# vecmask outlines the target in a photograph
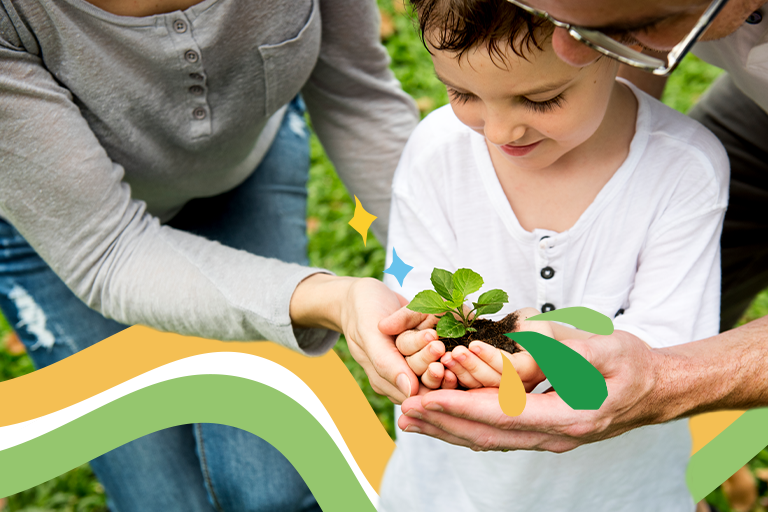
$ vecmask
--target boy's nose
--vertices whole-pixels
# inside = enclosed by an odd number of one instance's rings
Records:
[[[554,32],[552,39],[552,45],[555,52],[561,60],[570,65],[576,67],[584,67],[594,62],[599,57],[599,53],[574,39],[565,29],[557,27]]]
[[[526,126],[510,122],[509,118],[497,120],[486,120],[484,130],[484,134],[488,141],[497,145],[503,145],[513,143],[523,137],[526,132]]]

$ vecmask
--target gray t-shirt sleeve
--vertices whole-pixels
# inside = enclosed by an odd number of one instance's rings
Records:
[[[145,203],[131,198],[130,187],[122,181],[124,169],[109,158],[75,105],[71,93],[53,78],[36,55],[17,49],[20,41],[10,41],[6,35],[0,45],[0,208],[5,216],[81,300],[107,317],[129,324],[142,324],[166,331],[224,340],[270,340],[300,352],[313,355],[329,351],[339,334],[323,329],[293,329],[289,315],[289,301],[299,281],[319,270],[260,257],[165,226],[146,211]]]
[[[311,118],[313,127],[342,180],[352,194],[356,195],[365,209],[378,217],[370,228],[382,245],[386,245],[392,178],[404,146],[419,120],[418,110],[412,98],[403,91],[389,68],[390,59],[379,39],[380,16],[374,0],[321,0],[322,32],[322,43],[320,56],[309,80],[302,90]]]

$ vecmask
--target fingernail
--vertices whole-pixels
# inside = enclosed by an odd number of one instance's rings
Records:
[[[423,407],[424,408],[431,411],[443,412],[443,409],[439,404],[435,403],[430,403]]]
[[[418,419],[422,419],[422,415],[416,410],[412,409],[404,413],[404,415],[409,417]]]
[[[420,433],[421,431],[421,429],[413,425],[408,425],[404,430],[405,432],[414,433]]]
[[[469,350],[475,354],[479,354],[482,350],[482,348],[478,345],[471,345],[469,348]]]
[[[434,356],[438,356],[442,355],[442,353],[437,346],[434,345],[430,345],[429,349],[430,353],[434,355]]]
[[[407,398],[410,397],[410,391],[411,387],[410,382],[406,374],[400,374],[396,379],[396,384],[399,389],[404,393]]]
[[[466,359],[466,355],[464,354],[460,354],[453,357],[460,363],[463,363]]]
[[[425,341],[429,342],[434,340],[437,339],[434,334],[430,331],[427,331],[424,336]]]
[[[443,363],[446,367],[451,368],[453,368],[455,365],[456,364],[454,360],[452,359],[448,359],[445,361],[443,361]]]

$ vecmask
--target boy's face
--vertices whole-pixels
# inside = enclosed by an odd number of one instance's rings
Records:
[[[479,46],[458,59],[455,53],[430,48],[437,75],[446,85],[454,112],[463,123],[486,138],[490,147],[515,166],[531,170],[547,168],[594,135],[603,120],[614,88],[617,65],[609,59],[602,59],[591,65],[581,68],[572,67],[559,60],[548,39],[543,45],[544,51],[526,52],[527,60],[515,55],[511,49],[507,49],[503,61],[495,54],[492,59],[486,46]]]

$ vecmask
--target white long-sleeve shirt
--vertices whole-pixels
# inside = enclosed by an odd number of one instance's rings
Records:
[[[389,274],[384,282],[410,300],[420,290],[431,289],[429,276],[435,266],[452,271],[466,266],[484,277],[484,287],[467,301],[475,300],[481,292],[499,287],[509,293],[509,303],[493,319],[523,307],[550,304],[555,307],[587,306],[614,319],[615,328],[633,333],[654,347],[670,346],[714,335],[719,327],[720,267],[719,240],[728,197],[729,162],[720,142],[702,126],[633,88],[639,101],[636,131],[627,158],[570,230],[560,233],[542,229],[527,231],[520,226],[498,180],[483,137],[461,124],[448,106],[434,112],[417,127],[407,145],[395,175],[388,250],[390,262],[393,246],[404,263],[414,266],[401,287]],[[478,453],[417,434],[398,432],[397,448],[384,475],[381,505],[386,512],[445,511],[585,512],[606,511],[691,511],[695,509],[684,478],[692,443],[686,420],[637,429],[618,437],[559,454],[534,452]]]
[[[0,213],[16,227],[37,252],[82,300],[105,315],[127,324],[143,324],[168,331],[227,340],[268,339],[311,354],[323,353],[333,345],[338,335],[322,329],[292,329],[288,304],[298,282],[318,270],[251,255],[163,225],[191,198],[215,196],[238,185],[252,173],[268,149],[281,122],[285,104],[301,91],[307,105],[313,126],[346,186],[361,199],[366,209],[379,217],[371,229],[384,240],[392,175],[404,144],[418,119],[417,109],[388,69],[389,58],[379,39],[377,6],[373,0],[206,0],[185,10],[145,17],[126,17],[108,13],[83,0],[0,0]]]

